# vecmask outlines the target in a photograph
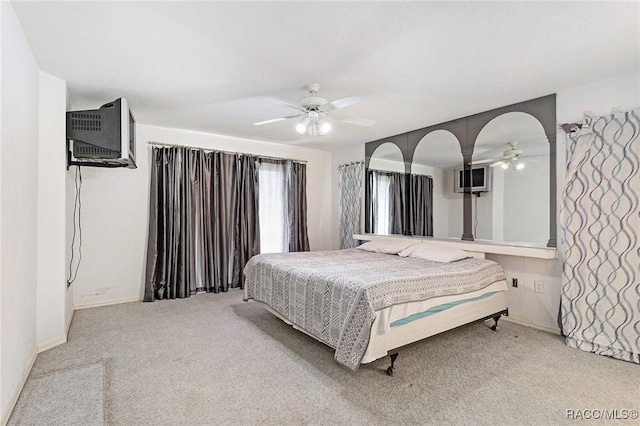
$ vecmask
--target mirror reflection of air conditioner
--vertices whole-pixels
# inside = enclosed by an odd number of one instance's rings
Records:
[[[465,189],[472,193],[489,192],[491,189],[491,167],[488,165],[484,165],[480,166],[474,166],[469,170],[466,171],[462,168],[455,169],[454,186],[454,192],[459,193],[464,193]]]

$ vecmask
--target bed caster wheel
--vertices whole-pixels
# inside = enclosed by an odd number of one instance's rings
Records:
[[[390,354],[391,364],[387,369],[386,372],[388,376],[393,376],[394,374],[394,364],[398,356],[398,353]]]
[[[494,324],[495,325],[491,326],[491,330],[496,331],[498,330],[498,322],[501,317],[501,314],[493,317],[494,323]]]

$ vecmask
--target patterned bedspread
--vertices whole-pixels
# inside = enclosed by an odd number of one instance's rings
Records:
[[[496,263],[488,260],[472,258],[450,263],[441,263],[415,258],[405,258],[395,255],[373,253],[357,249],[258,255],[250,259],[244,270],[246,277],[244,292],[244,301],[252,299],[263,302],[293,323],[326,344],[336,349],[335,359],[340,363],[356,371],[368,345],[376,311],[393,305],[447,295],[461,294],[481,289],[495,282],[505,279],[504,270]]]

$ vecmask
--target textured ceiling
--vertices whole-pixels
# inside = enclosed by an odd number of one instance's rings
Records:
[[[95,107],[121,96],[128,98],[137,122],[326,149],[349,143],[365,142],[639,70],[640,58],[640,3],[634,2],[170,2],[12,2],[42,70],[67,81],[73,108]],[[341,110],[345,114],[375,120],[373,128],[335,122],[333,132],[321,137],[301,137],[294,131],[295,119],[259,127],[251,123],[294,113],[293,109],[264,100],[270,95],[294,102],[306,94],[304,87],[309,82],[321,83],[320,95],[331,101],[346,96],[360,96],[361,103]]]

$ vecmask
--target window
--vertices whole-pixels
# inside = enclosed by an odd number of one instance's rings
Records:
[[[376,214],[376,218],[374,230],[374,233],[379,234],[390,234],[390,177],[387,175],[382,173],[377,175],[377,179],[375,179],[374,194],[374,207]]]
[[[287,205],[285,171],[285,164],[263,161],[259,167],[259,211],[260,233],[260,253],[282,253],[288,251],[288,244],[286,220],[287,214]]]

